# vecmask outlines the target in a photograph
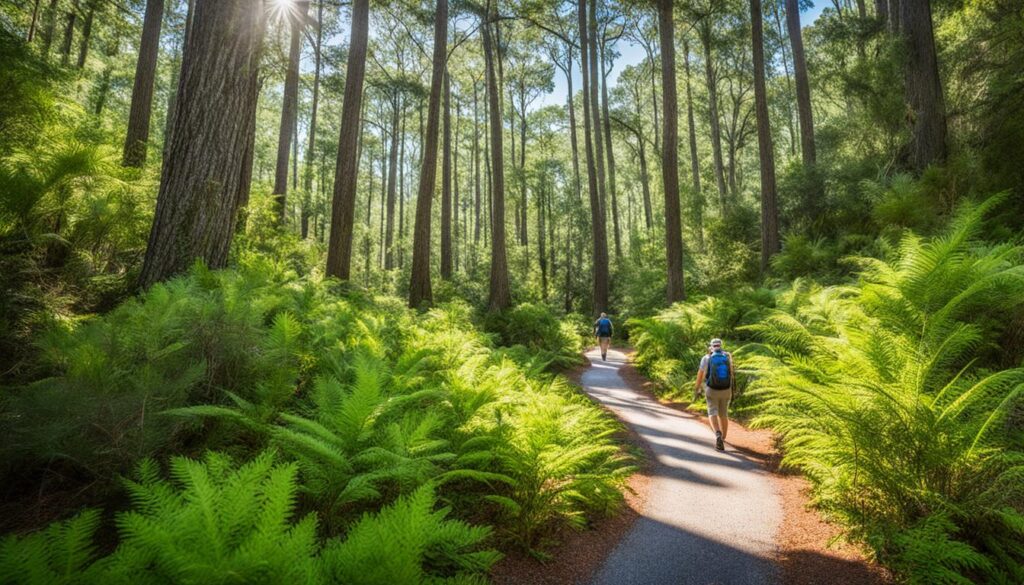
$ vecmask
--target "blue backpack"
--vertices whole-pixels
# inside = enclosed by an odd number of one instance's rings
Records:
[[[609,318],[603,318],[598,320],[597,325],[597,333],[599,337],[610,337],[612,332],[612,324]]]
[[[732,385],[731,374],[729,364],[729,357],[723,350],[716,350],[709,356],[707,369],[705,377],[709,388],[719,390],[730,389]]]

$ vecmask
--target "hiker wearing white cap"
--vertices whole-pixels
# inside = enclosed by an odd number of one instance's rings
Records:
[[[701,359],[695,391],[695,399],[699,392],[703,391],[707,401],[709,421],[716,435],[715,448],[720,451],[724,450],[724,443],[728,429],[728,407],[732,397],[735,377],[731,354],[722,350],[722,339],[716,338],[711,340],[708,353]]]

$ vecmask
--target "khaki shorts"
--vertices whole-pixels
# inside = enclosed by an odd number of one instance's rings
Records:
[[[717,416],[728,417],[728,407],[732,397],[732,389],[716,390],[705,387],[705,394],[707,402],[708,412],[708,416]]]

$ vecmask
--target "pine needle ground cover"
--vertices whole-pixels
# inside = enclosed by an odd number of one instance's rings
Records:
[[[105,315],[56,325],[39,339],[40,379],[6,391],[2,415],[9,433],[2,452],[4,481],[10,486],[27,486],[40,477],[56,476],[73,486],[87,486],[97,502],[109,502],[109,513],[92,508],[37,533],[5,537],[0,558],[0,582],[112,582],[282,582],[350,582],[356,574],[360,583],[483,582],[501,547],[520,547],[541,555],[558,525],[582,526],[617,507],[632,464],[613,437],[619,424],[546,369],[551,359],[491,348],[490,336],[476,329],[470,307],[453,303],[419,315],[395,299],[339,291],[334,282],[296,274],[287,263],[242,248],[236,269],[212,272],[199,264],[187,275],[156,286]]]
[[[984,204],[963,208],[944,235],[928,239],[907,233],[889,259],[855,258],[861,275],[849,285],[824,287],[802,280],[775,294],[773,309],[758,308],[757,318],[750,318],[749,295],[705,299],[693,304],[676,306],[650,319],[636,322],[638,363],[667,387],[690,390],[703,342],[712,334],[738,341],[753,340],[735,352],[757,425],[771,428],[781,436],[785,464],[801,469],[814,484],[814,503],[848,527],[849,536],[868,544],[881,560],[912,583],[1019,583],[1024,581],[1024,438],[1019,421],[1024,402],[1024,375],[1019,347],[1000,343],[1013,338],[1008,330],[1024,301],[1024,247],[1010,243],[993,245],[982,241],[984,216],[1003,200],[997,196]]]

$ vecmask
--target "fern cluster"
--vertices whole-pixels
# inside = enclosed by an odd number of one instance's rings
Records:
[[[61,583],[90,584],[256,583],[298,583],[310,585],[336,583],[483,583],[482,576],[501,555],[480,547],[491,531],[446,518],[448,509],[436,509],[436,497],[428,485],[373,514],[364,515],[343,538],[318,539],[316,514],[295,518],[298,481],[297,465],[276,463],[268,452],[239,467],[224,455],[209,452],[203,462],[177,457],[170,462],[171,481],[163,480],[158,467],[151,459],[140,463],[135,480],[127,482],[133,510],[117,515],[120,543],[110,555],[98,559],[93,541],[100,515],[92,510],[26,538],[8,537],[0,543],[0,583],[25,585]]]
[[[252,583],[275,571],[278,555],[260,546],[274,546],[286,556],[311,559],[287,565],[291,582],[363,576],[355,582],[472,582],[496,559],[495,552],[480,552],[480,542],[521,547],[541,555],[559,525],[578,527],[621,504],[625,479],[632,467],[612,435],[619,429],[614,420],[548,371],[550,355],[529,348],[495,349],[465,304],[449,304],[418,316],[396,300],[338,292],[336,283],[296,273],[289,261],[273,259],[251,248],[242,248],[235,269],[213,272],[198,264],[187,275],[156,286],[104,316],[52,328],[39,344],[50,376],[14,390],[4,407],[14,440],[4,445],[7,474],[55,466],[89,478],[109,498],[119,493],[109,479],[138,467],[135,481],[127,483],[134,510],[116,516],[121,542],[114,554],[81,568],[125,581],[184,582],[196,575],[218,575],[213,565]],[[161,479],[156,463],[170,457],[171,482]],[[9,540],[12,558],[37,545]],[[174,455],[217,451],[200,463]],[[465,524],[484,518],[494,523],[494,530]],[[249,464],[234,467],[227,456]],[[260,524],[269,513],[274,526]],[[438,512],[437,499],[449,505]]]
[[[800,467],[814,481],[817,503],[844,519],[879,552],[880,556],[916,583],[963,583],[979,577],[994,583],[1017,583],[1024,579],[1024,450],[1008,416],[1021,406],[1024,395],[1024,367],[1002,369],[996,340],[1008,315],[1024,303],[1024,248],[1013,245],[987,246],[978,242],[983,216],[999,198],[962,212],[945,236],[926,240],[910,234],[904,237],[895,260],[859,259],[863,273],[854,287],[806,287],[780,299],[781,310],[746,329],[764,342],[747,347],[741,365],[755,376],[754,392],[764,400],[758,424],[772,427],[783,436],[786,464]]]

